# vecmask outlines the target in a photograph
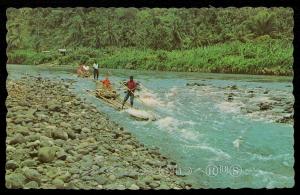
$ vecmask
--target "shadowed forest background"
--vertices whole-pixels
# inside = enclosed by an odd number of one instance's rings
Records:
[[[76,66],[80,63],[85,63],[89,65],[96,61],[102,68],[117,68],[170,71],[210,72],[258,74],[283,75],[292,75],[293,55],[293,10],[289,8],[246,8],[196,8],[188,9],[112,8],[27,8],[17,9],[11,8],[7,10],[7,46],[8,64],[40,64],[71,65]],[[65,54],[60,53],[57,49],[67,49]]]

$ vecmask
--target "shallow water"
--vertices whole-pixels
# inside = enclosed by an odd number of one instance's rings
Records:
[[[114,70],[100,70],[100,77],[109,71],[112,75],[110,78],[113,83],[117,83],[131,75],[149,89],[159,102],[158,106],[146,107],[135,99],[135,106],[142,108],[147,111],[154,112],[158,117],[158,121],[136,121],[123,111],[118,112],[111,108],[94,97],[87,94],[84,89],[95,89],[95,83],[90,79],[81,79],[70,73],[75,71],[71,67],[48,68],[44,67],[8,65],[9,78],[17,78],[26,74],[39,75],[55,79],[74,79],[78,81],[74,85],[74,92],[96,105],[99,110],[103,111],[115,121],[133,133],[141,142],[150,147],[159,147],[162,153],[174,159],[179,165],[178,170],[181,174],[186,175],[186,179],[194,184],[194,187],[221,188],[225,187],[238,188],[244,187],[257,188],[290,187],[294,186],[293,125],[275,123],[267,118],[255,119],[240,113],[239,108],[243,106],[241,102],[235,103],[224,101],[224,86],[235,85],[240,89],[248,90],[255,88],[269,89],[275,95],[288,95],[292,98],[292,77],[279,77],[225,74],[156,72],[144,71]],[[207,85],[203,87],[186,87],[186,82],[200,82]]]

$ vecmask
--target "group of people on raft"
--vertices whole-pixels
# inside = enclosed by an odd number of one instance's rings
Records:
[[[127,100],[130,98],[130,103],[131,107],[133,107],[134,95],[134,93],[137,87],[138,87],[138,83],[137,82],[133,80],[133,76],[130,76],[128,81],[123,83],[126,88],[126,94],[123,101],[122,106],[122,110]],[[90,75],[90,71],[89,66],[83,65],[85,64],[80,64],[77,70],[77,75],[80,76],[88,76]],[[107,90],[111,90],[111,83],[108,77],[108,74],[106,74],[105,79],[101,81],[102,83],[103,88]],[[93,70],[94,80],[98,80],[99,76],[99,66],[95,61],[93,65]]]

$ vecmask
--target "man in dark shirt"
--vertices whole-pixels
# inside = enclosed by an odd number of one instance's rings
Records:
[[[126,95],[123,102],[122,106],[122,110],[125,103],[128,99],[130,96],[130,101],[131,107],[133,106],[134,92],[137,86],[136,82],[133,80],[133,76],[130,76],[130,80],[126,83],[127,90]]]

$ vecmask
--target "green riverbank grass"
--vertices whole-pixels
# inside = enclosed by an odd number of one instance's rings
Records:
[[[81,62],[91,65],[95,60],[102,68],[110,68],[144,70],[177,71],[192,72],[232,73],[247,74],[282,75],[292,76],[293,54],[293,45],[281,40],[267,39],[269,40],[257,40],[245,43],[235,42],[221,44],[193,49],[168,51],[164,50],[139,49],[129,48],[115,48],[101,49],[97,50],[88,48],[69,49],[67,53],[63,55],[55,51],[45,52],[37,52],[30,50],[15,50],[8,53],[8,63],[11,64],[56,64],[65,64],[77,66]]]

